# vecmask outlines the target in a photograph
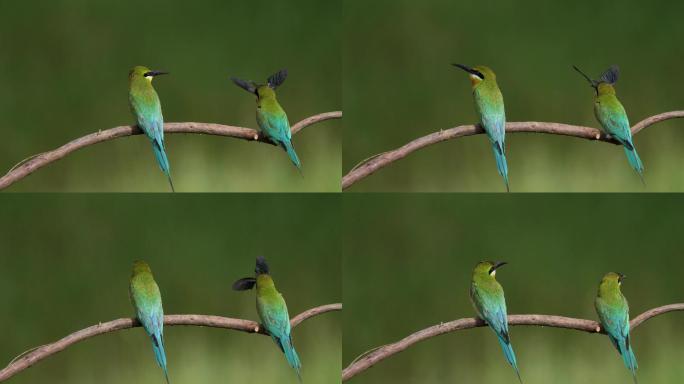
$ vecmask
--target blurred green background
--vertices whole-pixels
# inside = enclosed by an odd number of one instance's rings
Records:
[[[234,85],[229,76],[263,81],[280,68],[289,68],[289,78],[279,90],[279,99],[293,124],[311,115],[341,109],[341,3],[337,1],[296,0],[287,2],[198,0],[190,2],[146,1],[27,0],[0,2],[0,111],[3,139],[0,145],[0,165],[5,171],[26,157],[53,149],[83,135],[134,122],[128,106],[128,70],[138,64],[171,72],[170,76],[155,80],[166,122],[193,121],[255,127],[255,98]],[[173,134],[165,138],[177,191],[338,191],[341,172],[341,121],[328,121],[309,128],[295,136],[293,142],[303,163],[302,179],[283,151],[271,146],[223,137]],[[10,191],[168,191],[168,184],[155,162],[148,138],[140,136],[120,139],[85,148],[15,184]]]
[[[372,348],[396,341],[420,329],[459,318],[474,316],[468,293],[472,269],[478,261],[490,259],[509,261],[496,275],[506,292],[509,313],[537,313],[596,319],[593,302],[600,279],[605,272],[618,271],[628,275],[622,289],[630,304],[632,317],[657,306],[684,301],[684,283],[680,277],[684,265],[684,241],[678,233],[684,222],[682,211],[684,197],[656,194],[646,199],[633,195],[539,195],[517,196],[485,195],[475,196],[345,195],[343,278],[345,311],[343,317],[343,366],[347,366],[358,355]],[[477,328],[439,336],[417,344],[353,378],[352,383],[515,383],[515,373],[507,363],[493,333],[488,328]],[[514,326],[511,334],[524,383],[631,383],[630,374],[606,336],[561,329]],[[684,339],[684,313],[674,312],[651,319],[634,330],[632,341],[639,364],[638,381],[645,383],[675,383],[684,381],[681,344]]]
[[[447,128],[477,122],[468,75],[449,64],[456,62],[472,65],[485,64],[494,69],[504,96],[508,121],[550,121],[598,127],[593,115],[593,92],[584,79],[570,68],[575,63],[595,78],[612,63],[620,64],[622,74],[616,90],[633,124],[649,116],[668,111],[684,109],[684,46],[678,42],[684,31],[681,15],[684,11],[684,3],[679,1],[604,1],[580,0],[568,2],[537,0],[520,1],[504,0],[493,3],[435,0],[417,2],[410,0],[380,0],[376,1],[344,0],[343,42],[345,126],[343,164],[344,173],[369,156],[397,148],[414,139]],[[646,189],[629,166],[622,149],[616,146],[545,134],[513,134],[506,136],[511,191],[684,191],[684,174],[680,166],[684,160],[684,119],[657,124],[636,135],[635,144],[645,165]],[[497,172],[490,145],[483,135],[453,140],[421,150],[359,182],[349,191],[504,191],[504,185]]]
[[[315,306],[341,301],[341,235],[338,230],[341,203],[333,196],[284,196],[264,198],[257,196],[206,196],[201,199],[155,195],[148,198],[123,195],[90,196],[77,194],[46,197],[42,195],[6,196],[1,200],[0,237],[4,255],[0,259],[0,301],[3,305],[0,327],[4,330],[0,347],[0,360],[5,364],[23,351],[58,339],[77,330],[102,322],[134,315],[128,296],[128,283],[133,259],[144,259],[149,262],[161,290],[166,314],[197,313],[257,320],[254,292],[231,291],[231,284],[238,278],[253,275],[255,256],[267,256],[276,285],[286,299],[292,316]],[[297,383],[296,376],[275,344],[267,337],[222,329],[172,326],[164,328],[171,383]],[[164,383],[163,375],[156,364],[149,339],[140,327],[92,338],[70,347],[10,379],[10,383]],[[312,383],[339,382],[341,354],[341,314],[332,312],[309,319],[293,330],[293,339],[303,363],[303,380]]]

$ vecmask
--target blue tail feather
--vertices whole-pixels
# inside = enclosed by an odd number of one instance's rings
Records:
[[[293,164],[301,171],[301,163],[291,142],[291,141],[287,140],[282,142],[282,146],[286,151]]]
[[[635,384],[637,381],[636,376],[636,372],[638,365],[634,354],[630,344],[627,339],[623,342],[619,342],[619,351],[622,357],[623,361],[625,365],[630,371],[632,373]]]
[[[643,183],[643,172],[644,168],[636,149],[630,142],[627,143],[630,145],[624,145],[624,150],[629,162],[631,166],[639,175]]]
[[[495,156],[497,167],[499,174],[503,177],[506,187],[507,191],[510,191],[509,187],[508,172],[507,163],[505,155],[505,151],[503,143],[497,142],[492,142],[493,150]]]
[[[289,365],[294,368],[301,383],[301,372],[300,374],[301,367],[301,363],[298,355],[292,344],[290,337],[284,337],[279,339],[279,343],[284,353]]]
[[[517,364],[516,357],[511,344],[502,337],[497,334],[499,342],[505,355],[506,359],[509,363],[514,369],[519,380],[522,384],[522,382]]]
[[[169,162],[163,145],[164,144],[152,139],[152,144],[155,156],[157,161],[160,168],[167,177],[172,190],[172,191],[176,192],[175,191],[170,173],[170,167]]]
[[[155,355],[156,360],[159,365],[163,370],[167,384],[169,384],[169,381],[167,369],[167,364],[165,352],[163,342],[163,338],[160,336],[152,335],[153,348]]]

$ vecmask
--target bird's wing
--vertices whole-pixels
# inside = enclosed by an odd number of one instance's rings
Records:
[[[163,328],[163,311],[161,305],[150,304],[145,305],[145,304],[137,306],[137,316],[148,335],[153,336],[161,336]]]
[[[257,121],[262,131],[264,131],[271,138],[279,142],[289,142],[291,139],[291,134],[289,122],[287,116],[284,111],[270,112],[260,109],[257,114]]]
[[[505,113],[503,101],[500,94],[494,95],[484,94],[480,96],[476,96],[476,104],[482,125],[490,139],[495,142],[502,143],[502,149],[505,136]]]
[[[150,114],[139,118],[139,122],[150,139],[158,144],[160,148],[164,148],[163,144],[164,140],[163,119],[160,110],[158,113]]]
[[[596,309],[602,326],[606,332],[611,338],[614,344],[627,338],[629,329],[629,320],[628,311],[620,305],[610,304],[602,298],[596,298]],[[617,344],[614,346],[620,350]]]
[[[631,130],[629,121],[625,110],[621,103],[614,97],[604,97],[601,101],[596,104],[597,112],[597,117],[606,132],[617,139],[619,141],[623,143],[627,142],[631,143]]]
[[[505,299],[502,293],[497,291],[493,292],[485,292],[477,288],[472,289],[473,295],[473,300],[483,318],[494,331],[505,340],[508,342],[509,338],[508,329],[506,304]]]
[[[150,139],[156,142],[163,148],[164,133],[163,128],[163,117],[160,103],[158,97],[154,91],[134,97],[132,96],[128,99],[130,99],[131,108],[136,116],[138,125],[146,134]]]
[[[137,280],[133,280],[131,285],[130,294],[137,316],[143,327],[149,335],[160,335],[163,328],[163,313],[161,297],[157,284],[152,282]]]
[[[289,337],[290,331],[290,321],[286,305],[284,300],[280,294],[277,294],[277,297],[267,298],[257,297],[257,303],[262,322],[270,334],[275,338],[280,339],[284,337]]]

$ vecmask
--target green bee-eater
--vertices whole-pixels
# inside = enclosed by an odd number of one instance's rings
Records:
[[[496,270],[507,263],[503,262],[482,261],[477,264],[473,271],[470,292],[470,297],[473,305],[479,317],[487,323],[497,336],[506,358],[514,369],[520,382],[522,383],[515,354],[512,347],[508,330],[507,311],[503,288],[495,278]]]
[[[618,81],[619,69],[617,65],[613,65],[602,74],[598,81],[590,78],[577,67],[572,67],[585,78],[595,90],[596,94],[594,104],[594,110],[595,116],[605,133],[609,135],[623,145],[625,153],[632,168],[637,172],[643,183],[643,172],[644,168],[635,148],[633,142],[630,124],[625,109],[616,96],[614,85]]]
[[[231,76],[231,80],[240,87],[256,96],[257,106],[256,118],[261,133],[275,143],[284,149],[295,166],[301,171],[301,164],[299,159],[291,142],[291,130],[287,115],[276,99],[276,95],[275,91],[285,80],[287,76],[287,70],[283,69],[269,77],[266,84],[258,84],[252,81],[247,81]]]
[[[150,138],[156,159],[161,169],[167,177],[172,190],[174,190],[173,184],[170,173],[169,161],[165,152],[164,139],[164,124],[160,101],[158,96],[152,84],[152,80],[157,76],[167,74],[167,72],[153,71],[143,66],[136,66],[129,72],[129,104],[140,128]]]
[[[599,285],[597,296],[595,300],[595,307],[602,327],[621,356],[625,365],[631,372],[636,384],[636,371],[638,367],[635,356],[631,347],[629,331],[630,330],[628,302],[621,292],[620,287],[625,276],[619,273],[609,272],[602,279]]]
[[[256,259],[256,265],[255,272],[256,278],[250,277],[240,279],[233,284],[233,289],[238,291],[251,290],[256,284],[256,303],[257,311],[263,326],[283,352],[290,366],[294,368],[300,381],[301,377],[300,373],[301,367],[301,363],[292,343],[290,319],[285,301],[283,297],[276,289],[272,278],[269,274],[269,268],[263,256]]]
[[[150,268],[148,264],[143,261],[134,261],[133,270],[130,282],[130,297],[136,313],[136,316],[151,339],[156,361],[163,370],[167,383],[169,383],[166,357],[164,348],[163,327],[164,318],[161,295],[159,288],[155,281]]]
[[[491,142],[499,174],[503,177],[508,192],[509,190],[508,171],[505,153],[505,127],[506,123],[504,103],[502,94],[498,86],[495,73],[489,68],[484,66],[478,66],[471,68],[461,64],[452,64],[460,68],[469,73],[476,109],[479,116],[481,125]]]

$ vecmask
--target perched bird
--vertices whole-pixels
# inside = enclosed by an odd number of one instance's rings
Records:
[[[629,331],[630,327],[628,302],[621,292],[620,287],[625,276],[619,273],[609,272],[602,279],[599,285],[597,296],[595,299],[595,307],[602,327],[621,356],[625,365],[631,372],[635,383],[637,382],[636,373],[638,366],[635,356],[631,347]]]
[[[284,353],[289,365],[294,368],[300,381],[301,381],[301,363],[292,343],[290,319],[285,301],[283,297],[276,289],[272,278],[269,274],[269,268],[263,256],[256,259],[256,265],[255,272],[256,278],[250,277],[239,279],[233,284],[232,288],[237,291],[251,290],[256,284],[256,303],[257,311],[263,325],[274,341]]]
[[[585,78],[595,90],[596,94],[594,104],[594,110],[595,116],[605,133],[609,135],[623,145],[625,153],[632,168],[637,172],[643,183],[643,172],[644,168],[635,148],[633,143],[630,125],[625,109],[616,96],[616,92],[614,86],[618,79],[619,73],[619,66],[613,65],[604,72],[598,80],[594,80],[590,78],[576,66],[572,67]]]
[[[495,74],[490,68],[483,66],[478,66],[471,68],[461,64],[451,64],[460,68],[469,73],[477,112],[480,118],[480,122],[492,145],[495,158],[499,174],[503,177],[507,191],[509,191],[508,168],[505,153],[505,125],[506,121],[503,97],[497,83]]]
[[[482,261],[477,264],[473,272],[470,291],[470,297],[474,307],[479,317],[487,323],[497,336],[506,358],[514,369],[520,382],[522,383],[515,354],[512,347],[509,335],[506,306],[503,288],[495,279],[496,270],[507,263],[503,262]]]
[[[287,153],[293,164],[301,171],[301,164],[299,159],[291,142],[291,130],[287,115],[276,99],[276,95],[275,91],[285,80],[288,74],[286,69],[283,69],[269,77],[266,84],[258,84],[252,81],[246,81],[232,76],[231,79],[236,85],[257,96],[257,108],[256,117],[260,132],[274,143],[282,147]]]
[[[149,265],[143,261],[135,261],[133,265],[133,270],[130,282],[130,297],[135,310],[137,318],[140,322],[145,330],[152,340],[152,345],[158,365],[163,369],[167,384],[169,383],[166,357],[164,348],[163,329],[164,316],[163,312],[161,296],[159,288],[154,279]]]
[[[170,173],[169,161],[165,152],[164,139],[164,123],[161,108],[160,100],[152,84],[152,80],[157,76],[167,74],[168,72],[154,71],[142,66],[136,66],[129,72],[129,104],[131,109],[137,120],[137,124],[144,133],[148,136],[151,141],[154,153],[158,163],[161,169],[167,177],[173,192],[174,188]]]

